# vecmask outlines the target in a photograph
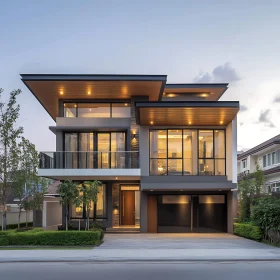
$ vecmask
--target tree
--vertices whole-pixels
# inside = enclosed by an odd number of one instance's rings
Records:
[[[19,115],[20,107],[17,103],[17,97],[21,92],[21,90],[15,90],[11,92],[8,103],[3,102],[1,101],[3,89],[0,89],[0,205],[2,209],[2,230],[6,229],[6,211],[7,197],[11,189],[11,180],[9,177],[12,172],[16,170],[16,159],[15,148],[17,144],[16,142],[17,140],[23,132],[23,127],[16,127],[16,123],[18,119]]]
[[[12,173],[12,183],[13,193],[17,199],[17,203],[19,207],[18,220],[18,229],[20,226],[20,221],[22,209],[26,206],[25,200],[28,200],[28,196],[32,195],[32,188],[37,182],[37,171],[39,163],[39,157],[38,153],[35,148],[35,145],[28,140],[22,137],[20,142],[17,146],[16,154],[17,164],[17,170]],[[27,216],[26,218],[26,224],[27,222]]]
[[[94,203],[94,207],[96,210],[96,206],[98,199],[99,187],[102,186],[102,182],[101,182],[97,180],[93,181],[86,181],[81,185],[80,194],[80,195],[76,203],[75,203],[77,206],[82,204],[85,206],[86,210],[86,224],[85,229],[89,230],[89,219],[92,202]],[[94,211],[94,218],[95,216],[95,212],[97,211]]]
[[[250,200],[252,189],[252,181],[247,177],[249,176],[244,176],[238,183],[239,204],[239,210],[240,208],[239,214],[239,218],[241,222],[247,222],[250,218]]]
[[[74,199],[77,204],[77,201],[75,200],[79,195],[79,189],[78,189],[76,184],[71,180],[68,179],[58,185],[57,191],[59,194],[61,198],[61,203],[65,208],[65,216],[66,228],[66,232],[68,229],[68,224],[69,216],[68,212],[69,205]]]
[[[260,167],[258,163],[256,163],[256,170],[253,175],[254,179],[254,190],[256,195],[260,195],[261,192],[263,188],[265,179],[264,177],[264,173],[262,169],[260,169]]]

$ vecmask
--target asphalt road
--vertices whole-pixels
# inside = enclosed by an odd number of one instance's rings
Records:
[[[148,263],[0,263],[0,279],[13,280],[21,279],[22,280],[53,280],[57,279],[62,280],[93,279],[97,280],[101,279],[104,280],[108,279],[121,280],[147,280],[151,279],[170,280],[187,280],[191,279],[198,280],[202,279],[209,280],[217,280],[224,279],[228,280],[235,279],[241,280],[245,279],[248,280],[279,279],[280,271],[280,262],[225,263]]]

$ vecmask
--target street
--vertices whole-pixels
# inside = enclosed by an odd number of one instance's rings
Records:
[[[252,279],[256,280],[260,279],[278,279],[280,271],[280,262],[247,262],[217,263],[219,262],[209,263],[205,262],[201,263],[155,263],[151,262],[147,263],[116,263],[112,262],[102,263],[66,263],[58,262],[56,263],[0,263],[0,271],[1,279],[13,280],[17,279],[28,280],[52,280],[57,279],[64,280],[91,279],[138,280],[143,279],[147,280],[151,279],[172,280],[200,279],[211,280],[228,279],[226,280],[236,279],[240,280],[244,279],[248,280]]]

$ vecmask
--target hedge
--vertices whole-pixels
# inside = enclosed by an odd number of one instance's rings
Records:
[[[31,230],[29,231],[23,232],[7,231],[0,234],[0,246],[6,246],[10,245],[15,246],[33,245],[40,246],[62,246],[85,245],[97,245],[101,242],[103,237],[103,233],[101,230],[87,231],[45,231]]]
[[[8,230],[9,229],[14,229],[18,228],[18,224],[8,224],[10,225],[6,225],[6,229]],[[28,227],[32,227],[33,226],[33,222],[28,222],[27,225]],[[20,227],[26,227],[26,223],[20,223]],[[2,230],[2,226],[0,226],[0,230]]]
[[[261,229],[257,226],[253,225],[249,223],[234,223],[234,233],[239,236],[250,239],[258,241],[261,241],[263,236]]]

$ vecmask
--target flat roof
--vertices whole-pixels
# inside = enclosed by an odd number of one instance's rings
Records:
[[[192,126],[224,126],[229,124],[236,116],[239,110],[239,102],[235,101],[207,101],[171,102],[166,102],[136,102],[136,118],[137,124],[153,126]]]
[[[170,96],[170,94],[174,94],[174,95],[178,94],[182,95],[183,94],[185,95],[196,94],[205,100],[210,101],[216,101],[220,99],[220,98],[228,88],[228,83],[194,83],[192,84],[167,84],[165,85],[164,94],[166,96]]]
[[[166,83],[167,75],[126,75],[80,74],[21,74],[22,80],[23,82],[55,121],[55,119],[58,115],[59,99],[69,100],[78,99],[92,99],[96,100],[117,99],[127,100],[135,96],[145,96],[149,97],[149,100],[155,101],[160,100]]]

